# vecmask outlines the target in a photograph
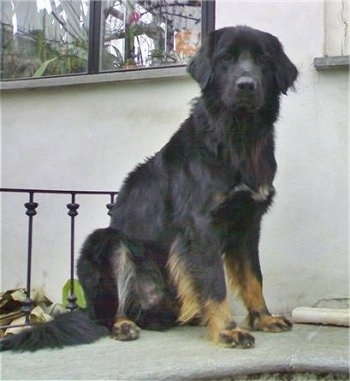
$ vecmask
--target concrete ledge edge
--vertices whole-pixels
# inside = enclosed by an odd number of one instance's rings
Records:
[[[8,80],[0,82],[0,91],[17,90],[30,90],[42,88],[53,88],[69,86],[98,84],[120,82],[141,81],[162,79],[183,78],[189,77],[186,71],[186,66],[177,66],[175,67],[151,68],[148,69],[123,71],[106,73],[73,75],[65,76],[41,78],[32,78],[16,80]]]
[[[350,62],[350,56],[326,56],[324,57],[318,57],[314,58],[314,65],[317,71],[318,70],[332,70],[336,69],[349,70]]]

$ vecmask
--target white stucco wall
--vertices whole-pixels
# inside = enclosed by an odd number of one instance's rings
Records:
[[[348,191],[347,186],[348,116],[348,71],[318,72],[313,68],[313,58],[322,56],[325,50],[324,8],[322,2],[239,2],[218,0],[217,5],[216,27],[245,24],[267,31],[279,37],[285,47],[286,52],[299,69],[300,75],[295,92],[283,98],[281,114],[276,130],[277,156],[279,169],[275,184],[278,192],[274,206],[265,220],[262,233],[261,256],[266,298],[271,310],[277,312],[289,310],[298,305],[310,305],[323,298],[344,297],[348,295]],[[137,163],[161,148],[189,112],[189,101],[198,94],[197,86],[189,79],[169,79],[138,82],[5,92],[1,94],[2,110],[1,128],[2,168],[2,187],[11,187],[104,190],[118,189],[124,177]],[[33,286],[43,285],[51,299],[59,300],[62,285],[69,276],[69,220],[65,206],[70,200],[62,196],[51,197],[40,195],[38,213],[34,220],[35,232],[33,251]],[[20,195],[2,195],[2,244],[1,248],[2,290],[25,285],[27,218],[22,204],[27,201]],[[103,204],[109,199],[84,197],[78,198],[81,205],[77,226],[77,249],[91,229],[108,225]]]
[[[197,86],[188,78],[178,79],[158,80],[49,89],[16,91],[2,95],[2,186],[50,189],[99,190],[118,190],[125,176],[135,165],[161,148],[188,114],[191,99],[198,95]],[[37,195],[36,200],[39,204],[38,213],[34,218],[33,269],[33,286],[42,285],[53,299],[59,300],[62,286],[69,276],[69,243],[70,223],[66,206],[70,201],[70,196]],[[2,194],[2,289],[23,286],[26,266],[26,249],[27,219],[23,205],[28,200],[22,195]],[[109,221],[104,204],[109,203],[109,197],[97,196],[79,196],[76,201],[81,204],[76,222],[76,247],[78,251],[85,237],[94,229],[107,226]]]

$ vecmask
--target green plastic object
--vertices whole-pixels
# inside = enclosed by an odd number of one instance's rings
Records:
[[[75,295],[77,299],[76,303],[78,304],[79,308],[86,308],[86,302],[84,294],[84,292],[80,283],[77,279],[73,279],[74,291],[74,295]],[[64,307],[66,307],[68,302],[67,298],[71,293],[71,279],[67,280],[63,287],[62,292],[62,303]]]

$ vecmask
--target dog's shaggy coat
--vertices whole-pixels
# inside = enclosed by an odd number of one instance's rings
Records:
[[[36,349],[47,346],[58,346],[91,342],[108,331],[100,327],[105,326],[117,340],[130,340],[138,338],[140,329],[163,329],[177,324],[200,323],[207,326],[210,339],[231,346],[251,347],[255,338],[247,331],[237,327],[231,315],[227,298],[227,287],[237,289],[248,311],[247,323],[251,329],[275,332],[291,329],[291,323],[283,317],[270,315],[262,293],[262,280],[258,252],[261,218],[271,204],[275,192],[273,182],[276,170],[274,151],[274,123],[278,116],[281,93],[285,95],[296,79],[298,71],[287,57],[278,39],[271,35],[248,27],[239,26],[217,30],[211,33],[188,67],[189,74],[200,84],[201,95],[196,101],[188,118],[165,146],[155,155],[139,166],[127,177],[114,206],[110,227],[95,231],[87,238],[78,261],[78,275],[87,297],[88,312],[73,312],[24,333],[6,338],[2,342],[2,349]]]

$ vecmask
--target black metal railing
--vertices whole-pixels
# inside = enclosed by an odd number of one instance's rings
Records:
[[[0,188],[0,192],[5,193],[26,193],[28,196],[28,201],[24,205],[26,209],[25,213],[28,217],[27,257],[26,276],[26,285],[25,289],[26,297],[22,304],[21,309],[25,316],[25,323],[23,324],[16,325],[16,327],[22,326],[30,324],[30,314],[33,307],[33,300],[31,299],[32,265],[33,230],[34,216],[37,214],[36,209],[40,206],[35,200],[35,196],[38,194],[57,194],[70,195],[72,201],[66,205],[68,209],[68,215],[70,218],[70,269],[70,287],[66,308],[70,310],[74,310],[78,308],[77,301],[74,290],[74,277],[75,255],[75,220],[78,215],[78,210],[80,206],[77,202],[77,195],[104,195],[110,197],[110,202],[106,204],[108,216],[114,204],[115,196],[119,193],[115,191],[88,191],[66,190],[38,189],[6,188]],[[11,326],[9,325],[0,325],[0,329],[5,329]],[[15,327],[13,324],[11,327]]]

